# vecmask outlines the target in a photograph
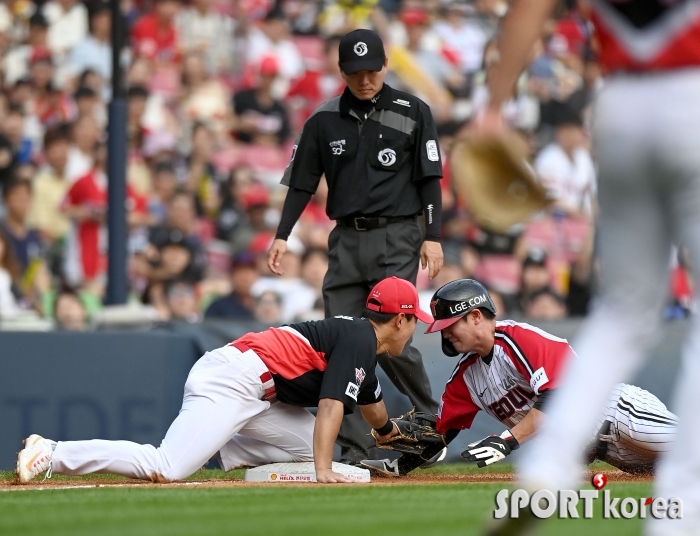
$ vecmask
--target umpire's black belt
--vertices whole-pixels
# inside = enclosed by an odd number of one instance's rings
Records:
[[[380,217],[349,216],[337,220],[337,224],[345,227],[352,228],[358,231],[364,231],[386,227],[390,224],[408,221],[415,221],[416,217],[414,214],[414,216]]]

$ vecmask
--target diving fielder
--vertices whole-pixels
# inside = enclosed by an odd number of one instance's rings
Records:
[[[99,440],[55,442],[34,434],[25,440],[25,447],[18,455],[16,472],[19,483],[26,483],[43,472],[70,475],[110,473],[157,482],[177,481],[188,477],[216,455],[224,471],[241,466],[256,466],[269,463],[314,461],[317,481],[325,483],[350,481],[331,469],[334,444],[344,414],[351,413],[358,404],[364,418],[381,436],[393,433],[394,427],[388,418],[375,371],[377,353],[398,355],[415,331],[416,319],[430,324],[432,318],[420,309],[416,288],[408,281],[393,277],[379,281],[366,300],[365,318],[355,318],[341,316],[320,321],[299,323],[245,335],[228,345],[205,354],[193,367],[186,382],[182,409],[158,448],[126,441]],[[318,407],[316,419],[305,407]]]
[[[592,18],[600,48],[599,58],[606,76],[602,91],[597,95],[592,114],[592,139],[599,172],[601,290],[594,309],[584,324],[575,344],[580,359],[573,360],[551,405],[550,416],[518,469],[523,488],[570,489],[578,479],[588,428],[595,423],[596,411],[613,386],[635,373],[658,335],[667,290],[669,255],[673,241],[686,244],[692,257],[693,279],[700,282],[700,137],[696,134],[700,120],[700,0],[590,0]],[[700,318],[696,314],[689,329],[673,401],[680,420],[676,440],[669,454],[660,460],[653,496],[682,498],[684,508],[682,519],[649,519],[647,534],[657,536],[697,536],[700,530],[700,428],[695,424],[700,401]],[[503,22],[499,43],[500,60],[489,74],[490,103],[482,122],[481,132],[499,135],[500,107],[509,97],[548,18],[558,3],[554,0],[514,0]]]
[[[503,459],[535,434],[547,410],[549,399],[559,386],[562,367],[573,352],[567,341],[528,324],[495,320],[496,308],[487,291],[479,282],[469,279],[460,279],[444,285],[433,296],[431,306],[435,322],[428,328],[427,333],[441,332],[443,353],[452,357],[463,354],[448,382],[441,400],[436,421],[436,428],[449,442],[463,429],[469,428],[479,410],[484,410],[508,428],[499,436],[493,435],[471,444],[462,457],[483,467]],[[589,431],[588,462],[599,459],[628,472],[641,473],[650,471],[658,454],[669,449],[674,440],[678,419],[653,394],[632,385],[618,384],[613,390],[604,409],[599,411],[596,426]],[[397,460],[363,460],[362,465],[384,475],[400,476],[419,466],[443,447],[439,445],[431,451],[427,449],[422,455],[404,454]]]

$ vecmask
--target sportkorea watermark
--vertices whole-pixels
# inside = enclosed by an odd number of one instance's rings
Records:
[[[557,517],[561,519],[568,518],[580,518],[589,519],[593,518],[594,502],[601,499],[601,491],[608,479],[600,472],[591,479],[595,490],[561,490],[556,493],[546,489],[538,490],[531,494],[521,488],[511,491],[505,489],[498,492],[496,496],[496,509],[494,513],[494,519],[518,518],[523,509],[528,508],[535,517],[542,519]],[[602,495],[602,518],[607,519],[657,518],[681,519],[683,515],[683,504],[681,499],[676,497],[660,498],[612,497],[610,490],[603,490]],[[579,515],[578,506],[581,501],[583,508],[583,516]]]

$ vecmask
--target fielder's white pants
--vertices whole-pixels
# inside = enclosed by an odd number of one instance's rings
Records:
[[[183,479],[194,473],[218,452],[224,471],[243,465],[254,466],[277,462],[298,462],[313,461],[312,447],[315,417],[305,409],[278,402],[272,403],[262,400],[263,387],[260,375],[268,370],[253,350],[243,353],[230,345],[205,354],[192,368],[185,385],[182,409],[158,448],[126,441],[97,440],[58,442],[52,458],[52,471],[57,474],[78,475],[93,473],[113,473],[135,478],[157,481],[171,481]]]
[[[669,256],[672,241],[679,241],[690,247],[695,281],[700,281],[700,97],[700,69],[691,69],[609,79],[595,103],[593,126],[594,151],[599,164],[601,221],[599,237],[603,286],[593,312],[572,345],[579,357],[571,360],[561,388],[555,393],[543,428],[521,460],[520,475],[525,486],[564,490],[578,485],[584,449],[597,416],[614,385],[630,378],[641,365],[660,328],[662,306],[667,293]],[[683,520],[651,521],[647,526],[648,535],[700,535],[700,429],[695,422],[700,404],[700,320],[695,316],[689,331],[672,406],[680,421],[672,451],[661,458],[654,497],[681,497],[684,505]]]

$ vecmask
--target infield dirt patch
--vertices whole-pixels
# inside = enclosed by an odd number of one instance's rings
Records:
[[[42,481],[40,478],[26,485],[19,485],[13,482],[7,481],[0,482],[0,491],[12,491],[61,489],[139,487],[144,488],[213,488],[246,487],[277,485],[300,487],[321,486],[325,484],[309,483],[270,483],[246,482],[239,478],[223,479],[204,479],[198,480],[195,475],[193,479],[181,482],[163,483],[155,483],[125,478],[119,478],[107,481],[103,478],[97,477],[93,479],[83,477],[75,480],[65,479],[56,480],[48,479]],[[512,471],[503,473],[465,474],[430,474],[418,473],[399,478],[385,477],[372,475],[372,482],[364,484],[355,483],[351,484],[336,484],[334,485],[365,486],[378,486],[451,484],[510,483],[515,480],[515,475]],[[618,470],[604,471],[609,483],[624,482],[648,482],[653,479],[653,475],[632,475]],[[587,477],[588,481],[591,477],[600,470],[591,470]]]

